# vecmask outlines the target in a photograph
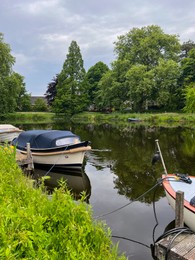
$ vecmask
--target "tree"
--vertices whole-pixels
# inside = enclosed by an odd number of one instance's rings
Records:
[[[89,102],[90,105],[95,105],[95,102],[98,90],[99,90],[99,88],[98,84],[103,76],[109,69],[107,65],[100,61],[101,62],[96,63],[94,66],[90,67],[86,74],[87,88],[87,90]]]
[[[181,61],[181,66],[182,72],[181,81],[182,81],[184,85],[188,85],[192,82],[194,82],[195,84],[195,48],[194,48],[189,51],[188,56]]]
[[[22,99],[22,93],[25,93],[25,85],[23,81],[24,79],[21,75],[17,73],[12,70],[12,66],[14,65],[15,59],[10,53],[11,53],[11,49],[10,49],[9,45],[4,42],[3,35],[4,34],[0,33],[0,84],[0,113],[4,115],[8,113],[13,112],[19,107],[20,107],[21,97]]]
[[[188,41],[183,43],[181,46],[181,52],[180,57],[181,59],[189,57],[188,56],[188,54],[191,49],[195,48],[195,43],[193,41],[189,40]]]
[[[105,73],[98,84],[99,91],[98,89],[96,99],[97,108],[100,110],[110,110],[112,107],[113,109],[113,101],[115,96],[116,96],[114,92],[113,91],[110,86],[112,86],[113,82],[113,72],[111,71],[107,71],[109,72]]]
[[[47,111],[48,111],[48,108],[46,103],[42,98],[38,98],[38,100],[37,98],[33,107],[33,110],[36,111],[42,112]]]
[[[25,89],[23,91],[22,89],[18,98],[18,106],[17,110],[20,111],[25,111],[23,112],[32,111],[31,99],[31,95],[28,93],[27,93]]]
[[[177,64],[179,58],[180,48],[180,44],[177,36],[165,34],[160,27],[153,25],[148,27],[134,28],[126,34],[118,37],[118,41],[115,44],[115,52],[117,55],[117,60],[112,63],[112,77],[111,84],[103,87],[104,91],[99,90],[99,100],[101,92],[104,98],[102,100],[110,100],[110,104],[113,108],[122,110],[128,107],[132,108],[136,111],[142,111],[149,106],[147,104],[157,104],[162,105],[165,100],[164,107],[168,105],[170,110],[171,99],[169,95],[177,96],[178,93],[177,88],[177,81],[180,74]],[[163,84],[163,80],[167,83],[166,88]],[[163,73],[163,66],[166,66]],[[99,83],[105,82],[103,76],[103,81]],[[161,76],[162,73],[163,79]]]
[[[49,83],[47,89],[47,90],[45,94],[45,96],[47,100],[48,105],[51,106],[53,102],[55,99],[55,98],[57,91],[56,86],[57,88],[58,80],[58,75],[57,75],[53,78],[52,82]]]
[[[117,55],[119,60],[129,60],[131,65],[141,64],[151,68],[155,67],[158,63],[160,58],[166,60],[171,59],[177,61],[178,59],[178,55],[180,51],[180,44],[177,36],[173,35],[165,34],[160,27],[155,25],[140,28],[134,28],[124,35],[118,37],[118,41],[115,44],[115,51]]]
[[[148,102],[150,102],[151,101],[152,91],[154,87],[154,74],[153,70],[147,71],[147,66],[143,65],[133,65],[129,70],[126,75],[129,86],[128,97],[133,110],[142,112],[148,108]]]
[[[4,79],[10,75],[12,71],[12,66],[13,66],[15,62],[15,58],[10,54],[11,52],[10,46],[4,42],[3,35],[4,34],[0,33],[0,65],[1,63],[0,70],[0,75],[1,79]]]
[[[61,72],[58,77],[57,92],[55,100],[53,103],[54,112],[59,113],[64,113],[70,116],[74,114],[82,111],[86,108],[87,104],[87,95],[85,87],[85,70],[83,66],[83,61],[79,46],[78,46],[76,41],[72,41],[70,45],[68,53]]]
[[[10,88],[10,76],[12,72],[12,65],[13,65],[15,61],[14,57],[10,54],[11,50],[8,44],[5,43],[3,38],[3,34],[1,32],[0,35],[0,65],[1,63],[0,70],[0,94],[1,92],[0,99],[0,108],[1,114],[5,114],[7,113],[12,111],[11,103],[9,104],[8,98],[12,97],[11,96],[11,92],[9,95],[9,90],[7,87],[8,82]],[[11,111],[10,110],[11,107]]]
[[[153,89],[153,93],[152,100],[156,101],[156,105],[157,105],[161,108],[166,111],[174,111],[181,107],[182,105],[181,101],[182,97],[182,87],[178,84],[178,80],[180,77],[180,68],[178,63],[170,59],[171,60],[165,60],[161,59],[159,62],[158,66],[154,69],[154,77],[153,79],[155,84]]]
[[[184,92],[185,100],[185,104],[184,111],[188,113],[195,113],[195,84],[191,84],[185,88]]]

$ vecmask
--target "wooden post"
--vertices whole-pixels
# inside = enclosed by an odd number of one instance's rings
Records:
[[[28,163],[27,170],[30,174],[34,169],[34,166],[31,152],[30,147],[30,143],[27,143],[27,159]]]
[[[176,192],[175,211],[175,225],[176,229],[178,227],[183,227],[184,225],[184,192],[180,191],[178,191]]]

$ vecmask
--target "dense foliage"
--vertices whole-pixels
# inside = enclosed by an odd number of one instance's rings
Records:
[[[45,95],[48,105],[51,106],[53,102],[55,99],[57,91],[56,87],[58,83],[58,75],[56,75],[53,79],[48,85]]]
[[[74,202],[64,183],[61,183],[61,188],[55,190],[50,198],[44,191],[44,186],[37,188],[32,180],[23,176],[15,161],[13,148],[6,147],[0,147],[1,168],[0,169],[0,227],[0,259],[52,259],[84,259],[82,260],[91,259],[126,259],[122,256],[117,256],[117,248],[113,246],[110,237],[110,231],[100,222],[93,222],[90,207],[81,200],[77,203]]]
[[[33,109],[35,111],[43,112],[44,111],[48,111],[48,107],[45,101],[41,98],[37,98],[34,104]]]
[[[99,111],[141,112],[150,111],[172,112],[181,111],[189,112],[193,111],[193,91],[195,80],[195,43],[190,40],[181,44],[177,35],[166,34],[159,26],[152,25],[144,27],[132,29],[124,35],[120,35],[115,43],[114,50],[116,59],[111,64],[111,69],[100,60],[86,72],[80,49],[76,41],[72,41],[69,47],[61,72],[54,77],[52,81],[48,85],[45,95],[48,103],[56,114],[61,113],[71,116],[80,112],[88,110]],[[10,53],[10,46],[3,41],[3,35],[0,33],[0,60],[1,64],[0,71],[0,107],[1,115],[16,111],[27,111],[31,110],[30,99],[30,95],[26,93],[24,81],[22,76],[12,71],[12,67],[15,61],[14,57]]]
[[[105,73],[109,71],[109,69],[107,65],[100,61],[101,62],[98,62],[87,71],[86,75],[86,79],[88,98],[89,102],[88,103],[91,109],[95,109],[99,107],[98,93],[100,89],[100,87],[99,83]]]
[[[20,111],[24,111],[22,110],[28,111],[30,107],[30,97],[27,93],[25,89],[24,78],[19,74],[13,71],[12,68],[15,62],[15,58],[11,55],[11,51],[10,46],[6,43],[4,42],[3,35],[4,34],[0,33],[0,114],[1,116],[11,112],[13,112],[17,110]]]
[[[77,76],[78,68],[82,68],[83,63],[78,45],[74,41],[74,48],[70,47],[63,69],[59,77],[61,83],[57,84],[57,79],[49,84],[46,94],[49,103],[51,104],[50,100],[55,100],[54,105],[55,111],[66,113],[67,111],[72,115],[78,112],[86,110],[103,111],[122,111],[141,112],[150,110],[167,111],[182,111],[191,112],[193,104],[189,105],[193,100],[193,89],[189,90],[189,85],[195,82],[194,74],[195,60],[195,43],[190,40],[180,45],[179,36],[166,34],[159,26],[153,25],[145,27],[139,28],[134,28],[124,35],[119,36],[114,49],[116,56],[116,60],[112,62],[110,70],[104,62],[99,62],[90,68],[85,75],[84,71],[82,79],[76,82],[71,75],[71,71]],[[79,92],[71,91],[72,87],[78,85]],[[76,65],[81,61],[81,66]]]
[[[180,51],[180,45],[177,36],[165,34],[159,26],[148,26],[140,29],[134,28],[126,34],[118,37],[118,41],[115,44],[115,51],[117,55],[117,60],[112,63],[112,73],[105,75],[106,82],[104,78],[100,83],[102,86],[102,92],[100,92],[100,97],[102,97],[102,103],[103,105],[107,104],[116,110],[123,110],[127,109],[137,111],[135,112],[148,110],[149,107],[155,106],[162,109],[173,110],[177,109],[177,102],[179,91],[177,86],[177,82],[180,75],[178,60]],[[110,81],[109,87],[107,87],[107,82]]]

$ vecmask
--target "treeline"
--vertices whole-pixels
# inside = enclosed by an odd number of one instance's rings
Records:
[[[180,45],[178,36],[174,35],[165,34],[159,26],[154,25],[141,28],[134,28],[124,35],[119,36],[117,40],[114,44],[114,51],[117,59],[112,62],[111,69],[101,61],[97,63],[85,72],[83,65],[83,61],[80,49],[76,42],[72,41],[65,61],[62,70],[47,87],[46,95],[48,102],[52,107],[53,111],[57,113],[64,113],[72,115],[85,110],[100,111],[118,111],[122,112],[127,111],[137,112],[150,111],[172,111],[195,112],[195,43],[190,40]]]
[[[159,26],[152,25],[145,27],[132,29],[124,35],[119,36],[117,40],[114,44],[114,51],[116,59],[112,62],[110,67],[100,61],[86,71],[84,68],[84,63],[80,49],[76,41],[72,41],[69,47],[61,72],[55,75],[53,79],[47,86],[45,95],[51,111],[58,113],[64,113],[71,116],[83,111],[100,111],[141,112],[150,111],[195,112],[195,43],[190,40],[181,44],[179,40],[179,36],[166,34]],[[9,80],[4,76],[4,82],[0,81],[0,86],[3,90],[4,96],[8,105],[5,110],[11,112],[9,108],[11,95],[8,98],[9,88],[15,93],[13,97],[15,104],[12,109],[24,110],[25,105],[21,108],[22,104],[28,99],[26,94],[22,76],[10,71],[11,66],[14,62],[13,57],[9,55],[9,60],[6,70]],[[18,84],[13,83],[13,76],[16,81],[16,74]],[[8,48],[7,52],[9,53],[9,47],[3,42],[4,47]],[[1,108],[6,104],[0,102]],[[0,76],[4,73],[0,69]],[[13,86],[20,86],[13,89]],[[2,34],[0,40],[2,43]]]

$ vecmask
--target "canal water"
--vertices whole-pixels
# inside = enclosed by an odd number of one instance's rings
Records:
[[[87,202],[92,206],[95,218],[99,219],[105,222],[112,231],[113,239],[114,243],[118,243],[119,250],[125,253],[128,259],[145,260],[152,259],[150,246],[164,231],[169,224],[174,218],[174,213],[168,204],[163,190],[161,186],[156,189],[151,189],[161,177],[163,170],[162,164],[158,163],[155,166],[151,163],[153,155],[156,151],[155,142],[158,138],[168,173],[183,173],[191,175],[195,175],[195,129],[179,127],[154,127],[138,125],[130,123],[126,126],[116,126],[105,124],[100,126],[92,125],[76,125],[68,126],[63,124],[50,126],[28,126],[28,129],[47,128],[66,130],[70,130],[80,136],[82,140],[91,140],[92,150],[87,152],[83,171],[53,172],[48,173],[43,170],[36,169],[37,176],[50,175],[52,178],[46,182],[51,189],[57,185],[57,180],[64,176],[75,197],[79,198],[80,193],[85,190],[88,195]]]

